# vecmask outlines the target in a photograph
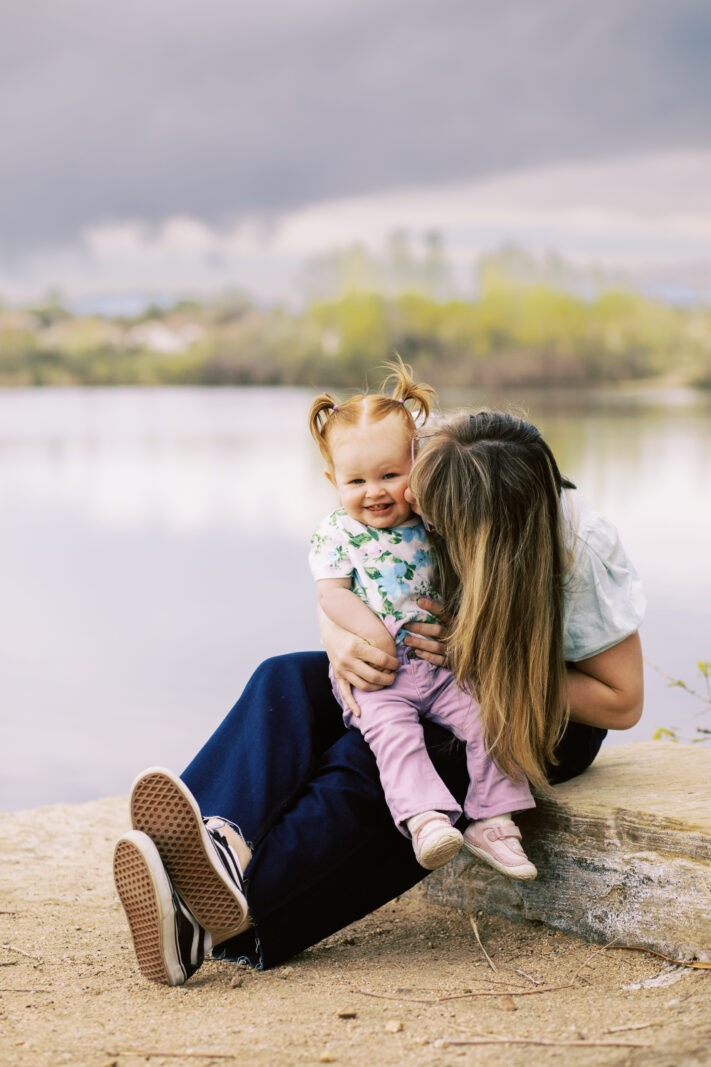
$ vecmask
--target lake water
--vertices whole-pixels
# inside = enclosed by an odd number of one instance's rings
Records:
[[[271,653],[318,647],[313,588],[306,561],[311,528],[335,502],[305,425],[311,390],[68,389],[64,390],[0,390],[0,685],[3,767],[0,808],[6,810],[126,792],[136,771],[156,762],[181,770],[237,697],[254,666]],[[650,606],[642,633],[647,657],[647,710],[638,728],[613,737],[613,742],[649,738],[658,725],[675,726],[692,736],[701,704],[669,684],[653,667],[697,685],[696,661],[711,658],[709,536],[711,519],[711,396],[684,391],[648,391],[506,396],[524,406],[552,444],[563,470],[580,486],[589,502],[614,520],[645,581]],[[444,396],[445,406],[500,403],[495,394]]]

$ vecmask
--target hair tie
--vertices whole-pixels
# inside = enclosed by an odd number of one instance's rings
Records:
[[[405,399],[403,398],[398,398],[398,402],[402,405],[406,404],[405,403]]]
[[[332,412],[335,413],[338,409],[339,411],[339,405],[337,404],[333,404],[332,408]]]

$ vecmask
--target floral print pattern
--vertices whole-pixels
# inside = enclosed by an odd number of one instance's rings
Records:
[[[433,583],[433,563],[426,531],[421,521],[415,517],[404,525],[387,529],[378,529],[364,525],[353,519],[342,509],[338,509],[325,518],[312,536],[309,562],[314,579],[349,578],[353,592],[379,616],[399,644],[404,638],[403,628],[412,621],[435,621],[418,607],[417,598],[438,599],[438,593]]]

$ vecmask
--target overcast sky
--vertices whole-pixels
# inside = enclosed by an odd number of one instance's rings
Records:
[[[505,240],[608,262],[711,262],[711,5],[705,0],[325,0],[204,0],[201,4],[179,0],[3,0],[0,11],[0,296],[19,300],[52,285],[74,295],[146,288],[209,288],[233,282],[270,296],[289,288],[304,257],[360,238],[374,245],[395,227],[442,230],[455,256],[466,257]]]

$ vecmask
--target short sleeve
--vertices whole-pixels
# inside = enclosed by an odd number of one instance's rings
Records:
[[[315,581],[333,578],[352,578],[354,567],[350,554],[347,533],[340,519],[340,513],[336,510],[321,522],[312,536],[310,544],[309,563],[312,575]]]
[[[646,601],[641,581],[621,542],[615,525],[591,510],[578,510],[577,506],[566,511],[569,524],[569,545],[573,558],[572,568],[564,583],[564,656],[567,661],[575,662],[594,656],[619,643],[638,629],[644,617]]]

